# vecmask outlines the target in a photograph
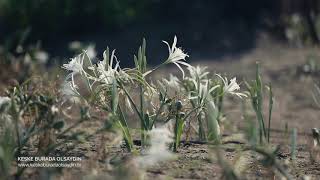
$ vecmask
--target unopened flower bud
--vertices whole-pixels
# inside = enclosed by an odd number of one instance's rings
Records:
[[[181,100],[177,101],[175,105],[176,105],[177,112],[178,111],[180,111],[181,110],[183,106],[181,101],[179,101]]]
[[[180,112],[179,114],[180,118],[184,118],[185,117],[185,113],[184,112]]]

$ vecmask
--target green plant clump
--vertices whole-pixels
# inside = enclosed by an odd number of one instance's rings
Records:
[[[173,144],[173,150],[176,151],[180,143],[186,122],[190,121],[192,117],[197,117],[199,124],[199,129],[198,133],[201,140],[208,140],[214,143],[219,143],[221,134],[219,123],[219,114],[221,114],[222,104],[222,99],[225,94],[229,94],[237,96],[241,98],[246,95],[238,91],[240,88],[236,81],[236,77],[230,80],[217,74],[210,77],[205,68],[191,66],[184,59],[189,56],[177,47],[177,38],[175,37],[172,45],[164,41],[167,44],[169,52],[168,58],[161,64],[152,69],[148,69],[146,51],[146,41],[144,40],[137,54],[134,58],[135,68],[120,68],[120,63],[115,55],[115,51],[110,52],[108,48],[103,54],[103,60],[94,65],[92,61],[85,51],[72,59],[68,64],[64,64],[63,68],[69,71],[66,82],[67,87],[72,90],[74,96],[89,103],[98,103],[105,112],[112,112],[112,116],[115,123],[122,131],[124,140],[129,151],[133,149],[132,136],[126,118],[131,111],[140,122],[141,145],[145,148],[148,144],[148,132],[153,129],[155,124],[160,122],[165,123],[174,121],[174,133],[175,141]],[[150,80],[154,72],[168,64],[175,64],[182,73],[182,79],[179,79],[175,76],[171,75],[169,79],[161,79],[155,84]],[[77,84],[80,80],[84,85],[84,87],[88,93],[84,96]],[[186,67],[189,72],[187,75],[183,67]]]

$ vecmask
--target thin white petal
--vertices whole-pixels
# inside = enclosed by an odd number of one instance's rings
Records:
[[[172,49],[173,52],[175,50],[177,42],[177,38],[178,37],[174,36],[174,40],[172,46],[171,50]]]
[[[184,71],[178,63],[174,62],[175,65],[181,70],[183,77],[184,80],[185,75]]]
[[[172,54],[172,51],[170,46],[168,42],[164,41],[163,42],[168,46],[169,54]]]

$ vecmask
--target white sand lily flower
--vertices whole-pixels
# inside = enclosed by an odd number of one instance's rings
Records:
[[[74,41],[70,42],[68,46],[70,50],[74,50],[72,51],[78,50],[82,48],[82,43],[79,41]]]
[[[88,89],[88,90],[92,91],[92,87],[94,83],[96,80],[96,78],[87,73],[85,69],[90,69],[89,65],[87,64],[92,64],[90,59],[86,51],[84,51],[84,52],[71,59],[71,60],[69,63],[65,64],[61,67],[67,70],[72,72],[66,76],[66,78],[68,82],[70,78],[71,80],[72,84],[72,88],[73,86],[75,90],[76,88],[75,76],[79,74],[83,82],[85,82],[85,84]]]
[[[110,85],[113,83],[113,79],[116,78],[117,75],[119,75],[121,70],[119,65],[119,61],[118,61],[116,56],[115,55],[115,50],[113,50],[111,56],[109,64],[108,63],[105,57],[104,60],[100,61],[97,66],[97,70],[99,74],[99,80],[105,82],[105,84]],[[124,76],[123,72],[122,75]]]
[[[224,93],[227,93],[235,95],[239,97],[239,98],[246,97],[247,97],[247,95],[243,93],[237,92],[236,91],[240,90],[240,86],[238,84],[236,80],[236,77],[232,78],[229,83],[228,79],[225,77],[224,79],[221,75],[217,74],[218,77],[223,81],[224,85]]]
[[[11,101],[9,97],[1,97],[0,95],[0,108],[4,105],[9,103]]]
[[[235,77],[231,79],[229,84],[225,86],[225,91],[228,92],[233,92],[237,90],[240,90],[240,87],[236,81],[236,77]]]
[[[82,59],[81,55],[79,55],[73,58],[71,58],[71,62],[70,60],[67,64],[63,64],[62,68],[63,68],[69,71],[73,71],[70,73],[75,74],[80,73],[84,71],[83,68],[83,57]]]
[[[32,63],[32,59],[30,55],[31,54],[26,53],[23,59],[24,64],[29,65]]]
[[[40,51],[36,51],[34,55],[35,57],[38,61],[39,62],[42,64],[48,63],[47,62],[49,58],[49,56],[47,52],[39,50]]]
[[[87,50],[85,50],[89,58],[92,59],[96,57],[97,53],[95,49],[95,45],[91,44],[85,49]]]
[[[176,48],[177,42],[177,38],[175,35],[174,40],[174,41],[171,47],[170,46],[168,42],[164,41],[162,41],[166,44],[167,44],[169,52],[169,56],[165,62],[164,63],[164,64],[168,64],[172,63],[176,65],[181,71],[183,75],[183,79],[184,77],[184,71],[180,65],[183,65],[188,67],[191,65],[187,63],[186,64],[185,59],[186,57],[190,57],[185,53],[184,53],[182,49],[177,47]]]
[[[13,131],[14,125],[12,120],[12,116],[8,112],[9,108],[8,105],[10,105],[11,99],[8,97],[4,97],[0,96],[0,129],[0,137],[3,137],[5,131],[8,130],[8,132],[15,132]]]
[[[103,83],[105,85],[112,85],[114,79],[119,80],[123,82],[128,82],[132,80],[133,78],[126,71],[121,69],[119,63],[120,63],[115,55],[115,50],[113,50],[110,57],[106,57],[107,54],[105,50],[104,54],[104,58],[103,60],[98,62],[97,65],[94,65],[88,68],[95,71],[95,76],[89,75],[91,74],[85,74],[89,77],[88,78],[97,82]]]

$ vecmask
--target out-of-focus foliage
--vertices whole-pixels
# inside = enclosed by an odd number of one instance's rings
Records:
[[[145,0],[141,0],[137,1],[133,0],[94,0],[90,1],[80,0],[0,0],[0,21],[12,28],[23,28],[31,26],[36,29],[47,30],[61,30],[61,28],[67,29],[88,28],[95,26],[107,26],[112,25],[121,26],[130,22],[139,17],[141,18],[146,11],[149,1]]]
[[[311,17],[309,22],[305,16],[303,16],[299,14],[294,14],[285,18],[285,35],[289,42],[294,45],[299,46],[301,46],[316,43],[319,41],[320,29],[320,15],[318,14],[314,15],[312,19]]]

